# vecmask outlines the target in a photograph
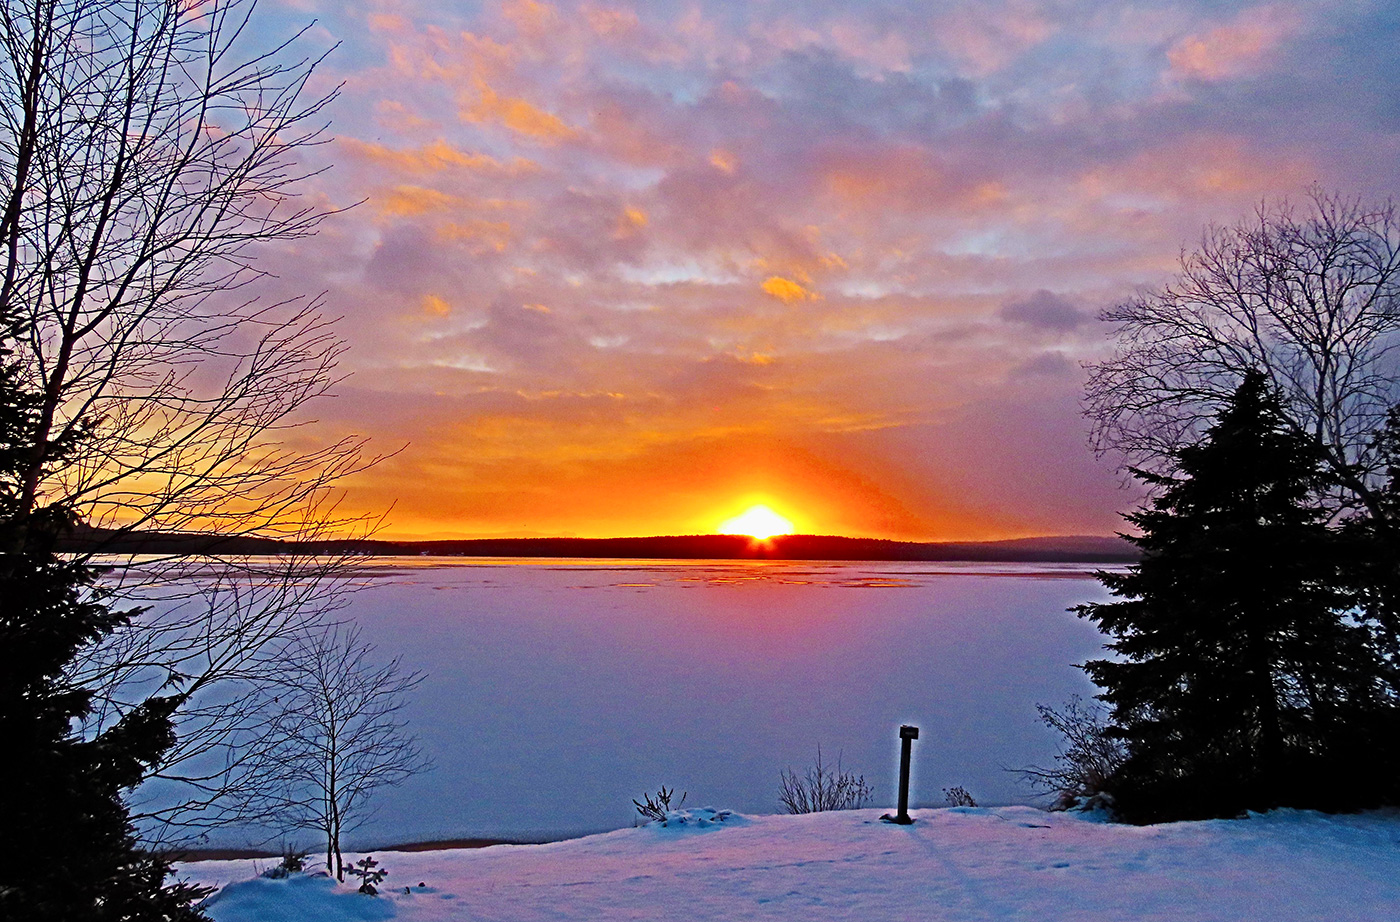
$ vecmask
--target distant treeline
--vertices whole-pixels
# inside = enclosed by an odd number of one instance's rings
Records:
[[[880,539],[806,535],[783,535],[760,541],[741,535],[703,535],[609,538],[503,538],[424,541],[346,540],[295,542],[258,538],[179,533],[125,532],[80,527],[67,540],[64,550],[120,553],[246,555],[355,553],[376,556],[420,555],[490,557],[556,557],[658,559],[730,559],[1122,563],[1135,561],[1139,555],[1134,547],[1118,537],[1084,536],[1041,537],[988,542],[906,542]]]

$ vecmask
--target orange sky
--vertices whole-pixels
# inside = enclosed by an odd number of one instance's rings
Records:
[[[314,38],[343,42],[318,79],[346,85],[331,113],[333,142],[315,152],[334,166],[307,191],[323,202],[365,201],[310,238],[265,254],[274,296],[323,291],[350,345],[340,397],[312,409],[320,434],[365,433],[394,456],[348,483],[351,508],[389,512],[384,536],[613,535],[708,532],[753,502],[767,503],[805,532],[944,540],[1114,531],[1134,497],[1120,489],[1112,460],[1092,456],[1078,409],[1083,363],[1104,355],[1110,341],[1094,315],[1144,285],[1160,284],[1207,221],[1235,221],[1263,196],[1298,193],[1313,181],[1368,195],[1400,187],[1394,56],[1395,17],[1372,3],[947,2],[483,2],[280,0],[274,20],[318,19]]]

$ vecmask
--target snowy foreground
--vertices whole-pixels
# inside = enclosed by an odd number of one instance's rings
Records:
[[[878,809],[794,816],[730,816],[720,824],[633,828],[552,844],[434,852],[374,854],[389,874],[379,898],[363,896],[322,876],[296,876],[288,880],[248,879],[257,869],[248,861],[200,862],[180,869],[191,881],[224,887],[205,904],[215,922],[588,919],[823,920],[1202,920],[1282,922],[1293,920],[1392,920],[1400,918],[1400,814],[1333,816],[1287,810],[1240,820],[1129,827],[1024,807],[919,809],[910,828],[880,823]]]

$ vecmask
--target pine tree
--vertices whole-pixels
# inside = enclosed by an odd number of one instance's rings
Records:
[[[48,506],[26,516],[18,514],[20,481],[34,438],[38,402],[23,386],[20,368],[0,348],[0,659],[0,736],[5,752],[0,761],[0,788],[6,799],[0,817],[0,918],[44,922],[203,919],[190,904],[202,891],[180,885],[165,886],[169,862],[139,851],[122,797],[173,743],[172,713],[179,702],[175,696],[153,696],[101,733],[89,737],[76,730],[93,710],[92,694],[68,679],[67,669],[79,652],[108,635],[136,613],[112,609],[94,583],[93,568],[55,553],[59,537],[74,524],[67,508]],[[52,463],[62,464],[66,446],[57,446]]]
[[[1379,681],[1380,666],[1366,631],[1349,617],[1357,598],[1344,586],[1342,545],[1314,501],[1323,484],[1321,453],[1313,441],[1289,428],[1277,398],[1260,373],[1250,373],[1201,442],[1179,452],[1173,475],[1134,472],[1160,492],[1147,509],[1126,517],[1142,534],[1131,538],[1144,555],[1128,572],[1101,576],[1118,601],[1080,606],[1077,611],[1114,639],[1106,646],[1120,656],[1084,664],[1113,711],[1113,734],[1125,740],[1129,758],[1107,786],[1125,819],[1142,822],[1227,815],[1279,806],[1356,808],[1395,796],[1395,709]]]

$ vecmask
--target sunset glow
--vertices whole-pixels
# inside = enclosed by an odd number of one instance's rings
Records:
[[[724,521],[719,527],[719,534],[748,535],[761,540],[765,540],[775,535],[792,533],[794,529],[793,523],[764,505],[757,505],[750,508],[738,516]]]
[[[269,302],[320,292],[348,341],[337,398],[309,410],[331,438],[362,432],[388,459],[351,479],[345,509],[386,518],[382,537],[663,535],[713,529],[717,496],[778,496],[802,513],[802,530],[916,540],[977,540],[1041,534],[1113,534],[1130,503],[1110,458],[1095,458],[1081,413],[1082,363],[1103,359],[1109,339],[1098,312],[1168,278],[1206,225],[1236,222],[1266,197],[1301,196],[1311,182],[1376,200],[1400,187],[1394,107],[1400,22],[1386,4],[1155,2],[734,2],[730,0],[483,0],[477,3],[287,0],[336,51],[317,74],[326,87],[344,85],[310,184],[306,200],[359,205],[324,223],[316,235],[260,256]]]

